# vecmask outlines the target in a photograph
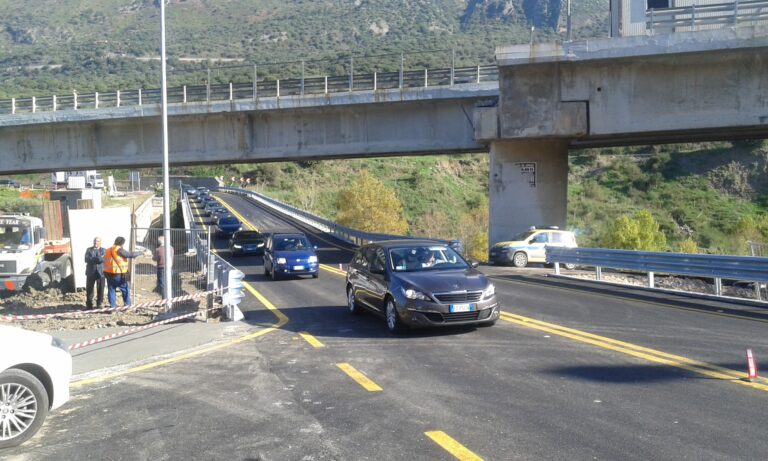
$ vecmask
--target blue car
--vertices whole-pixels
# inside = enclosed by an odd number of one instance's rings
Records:
[[[273,281],[283,276],[296,275],[310,275],[314,278],[318,278],[319,274],[318,270],[319,266],[315,249],[303,233],[276,233],[271,235],[266,244],[264,256],[264,269],[265,275],[270,275]]]
[[[225,217],[220,219],[219,219],[216,225],[217,230],[216,232],[218,237],[223,237],[225,238],[230,236],[241,229],[241,224],[239,220],[233,217]]]

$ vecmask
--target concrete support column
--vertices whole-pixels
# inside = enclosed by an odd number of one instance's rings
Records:
[[[559,226],[565,229],[567,213],[568,147],[567,140],[556,139],[544,141],[500,141],[491,143],[489,190],[489,245],[506,240],[532,226]]]

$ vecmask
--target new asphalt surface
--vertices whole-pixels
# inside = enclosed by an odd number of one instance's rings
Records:
[[[260,256],[230,259],[247,274],[247,281],[261,298],[249,296],[243,305],[246,321],[231,326],[218,341],[174,362],[153,365],[101,381],[74,382],[72,401],[51,416],[41,433],[23,446],[0,454],[11,459],[409,459],[764,459],[768,449],[766,437],[768,384],[746,382],[745,347],[754,349],[762,369],[768,366],[768,316],[759,308],[608,288],[582,282],[560,280],[525,271],[491,271],[505,314],[495,327],[413,331],[400,337],[388,334],[383,320],[372,315],[352,316],[345,307],[345,279],[337,264],[350,261],[350,246],[279,217],[242,197],[219,194],[230,207],[261,231],[300,227],[319,248],[319,260],[326,265],[318,279],[266,280]]]

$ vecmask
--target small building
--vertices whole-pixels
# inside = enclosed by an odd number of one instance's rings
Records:
[[[721,28],[744,24],[768,24],[768,0],[747,0],[739,1],[717,0],[611,0],[611,36],[617,37],[662,34],[677,32],[686,32]]]

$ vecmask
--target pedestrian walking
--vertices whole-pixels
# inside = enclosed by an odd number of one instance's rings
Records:
[[[86,273],[86,305],[87,309],[93,309],[93,304],[94,286],[96,289],[96,308],[102,308],[103,300],[105,279],[104,270],[104,260],[105,250],[101,245],[101,237],[95,237],[93,241],[93,246],[88,248],[85,253]]]
[[[130,298],[128,284],[128,269],[129,271],[128,259],[135,258],[146,254],[148,256],[152,254],[147,250],[134,252],[130,252],[124,249],[125,238],[118,236],[115,240],[114,245],[105,251],[104,262],[104,271],[106,278],[108,290],[108,299],[111,309],[116,309],[116,290],[120,290],[123,300],[123,305],[126,306],[130,305]]]
[[[153,256],[153,261],[157,262],[157,283],[156,290],[161,296],[165,296],[164,283],[165,282],[164,271],[166,266],[165,253],[164,236],[158,236],[158,245]],[[174,255],[174,250],[172,246],[170,246],[170,261],[168,261],[168,266],[172,268]],[[172,297],[171,293],[168,297]]]

